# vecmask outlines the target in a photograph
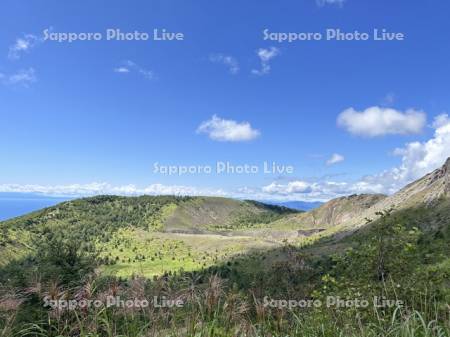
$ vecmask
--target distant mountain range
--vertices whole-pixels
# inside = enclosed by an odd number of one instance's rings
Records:
[[[303,211],[308,211],[319,207],[324,204],[322,203],[324,202],[317,202],[319,201],[314,202],[300,201],[289,201],[283,202],[268,200],[261,200],[261,202],[268,204],[287,207],[293,209]]]

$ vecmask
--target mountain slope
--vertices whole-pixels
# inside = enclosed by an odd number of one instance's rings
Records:
[[[130,275],[140,269],[150,276],[158,270],[176,270],[182,267],[196,269],[213,263],[217,259],[226,257],[228,253],[232,254],[273,244],[242,230],[252,229],[259,231],[273,221],[298,212],[287,208],[264,204],[252,201],[240,201],[226,198],[204,197],[144,196],[138,197],[99,196],[69,201],[20,217],[0,223],[0,266],[8,265],[11,261],[24,259],[28,256],[32,258],[39,253],[45,254],[46,248],[60,245],[69,246],[75,243],[78,249],[86,252],[99,253],[103,262],[111,271],[118,271],[122,275]]]
[[[249,218],[253,219],[252,223],[256,223],[255,219],[265,223],[288,214],[297,213],[297,211],[284,207],[274,206],[252,201],[240,201],[232,199],[213,197],[190,197],[156,196],[124,197],[118,196],[98,196],[64,202],[26,215],[2,222],[2,226],[29,229],[41,226],[51,227],[58,226],[70,226],[75,229],[78,224],[85,223],[104,228],[117,228],[129,226],[137,227],[149,230],[158,230],[163,231],[175,228],[207,229],[214,226],[218,228],[224,226],[239,225]]]
[[[99,253],[106,270],[125,276],[139,270],[148,275],[181,268],[196,269],[206,267],[237,254],[245,253],[255,249],[281,248],[285,243],[298,244],[314,241],[322,237],[331,236],[335,242],[356,232],[366,224],[368,219],[376,220],[380,212],[393,208],[397,211],[411,209],[420,213],[423,208],[437,208],[427,219],[427,224],[445,222],[450,206],[446,198],[450,196],[450,159],[445,165],[404,188],[392,196],[376,195],[353,195],[332,200],[314,210],[302,213],[283,207],[268,205],[252,201],[242,201],[224,198],[204,197],[145,196],[139,197],[100,196],[69,201],[20,217],[0,223],[0,265],[5,265],[14,260],[22,260],[45,250],[48,242],[66,245],[75,242],[82,251]],[[329,252],[334,248],[329,246]]]
[[[426,207],[433,207],[441,201],[450,197],[450,158],[448,158],[444,165],[421,178],[409,184],[396,193],[379,201],[371,207],[360,214],[346,221],[343,221],[340,225],[347,228],[356,227],[360,227],[364,225],[367,219],[375,220],[380,216],[376,214],[390,209],[395,210],[404,210],[409,208]]]
[[[437,200],[441,198],[450,196],[450,157],[443,166],[428,174],[416,181],[406,186],[398,192],[385,200],[378,206],[390,205],[396,208],[404,208],[418,205],[419,204],[432,205]]]
[[[218,231],[249,228],[263,224],[267,224],[284,216],[284,215],[297,213],[297,211],[284,207],[269,205],[252,201],[241,201],[233,199],[214,197],[197,197],[178,205],[173,211],[164,221],[164,231],[168,232],[191,233],[202,233],[212,231]]]
[[[377,203],[385,199],[386,195],[376,194],[374,195],[366,194],[360,195],[352,195],[345,197],[337,198],[332,200],[313,210],[304,213],[292,215],[277,222],[274,226],[282,226],[282,223],[287,223],[292,227],[298,228],[300,230],[307,230],[312,229],[323,230],[337,226],[350,220],[353,218],[358,216]]]

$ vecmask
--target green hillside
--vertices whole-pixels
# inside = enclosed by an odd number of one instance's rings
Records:
[[[450,335],[449,307],[450,299],[450,227],[449,163],[389,197],[378,195],[356,195],[335,199],[312,211],[300,213],[290,209],[249,201],[204,197],[146,196],[138,197],[99,196],[71,201],[0,223],[0,336],[78,336],[82,337],[203,336],[347,336],[444,337]],[[43,308],[44,299],[60,300],[70,298],[101,301],[111,295],[127,298],[152,298],[160,296],[182,300],[184,305],[178,308],[122,308],[110,307],[67,309]],[[367,307],[338,307],[334,306],[286,307],[287,303],[328,303],[329,298],[371,302]],[[374,304],[375,299],[385,301],[383,305]]]
[[[203,268],[231,255],[252,249],[268,247],[277,243],[270,243],[253,233],[249,234],[248,230],[261,231],[271,222],[298,212],[282,207],[267,205],[251,201],[239,201],[225,198],[197,197],[145,196],[137,197],[100,196],[61,203],[55,206],[1,223],[0,259],[2,267],[12,262],[32,259],[39,253],[43,243],[52,242],[65,245],[76,243],[78,249],[87,253],[95,254],[105,272],[125,277],[137,272],[148,276],[181,269],[190,270]]]
[[[290,210],[274,208],[255,203],[224,200],[228,211],[220,213],[230,225],[242,217],[242,208],[254,212],[260,220],[257,224],[233,225],[228,232],[202,222],[202,233],[177,233],[165,223],[179,208],[184,215],[193,204],[199,207],[204,199],[216,205],[221,199],[160,197],[125,198],[117,197],[94,197],[66,203],[16,219],[2,223],[2,264],[0,276],[0,324],[7,333],[0,336],[142,336],[142,330],[153,326],[152,336],[234,336],[243,322],[256,329],[252,336],[316,336],[322,334],[326,336],[448,336],[449,328],[447,314],[450,297],[450,200],[443,197],[431,205],[421,204],[409,209],[386,211],[373,221],[343,237],[318,233],[291,241],[265,241],[257,236],[249,236],[293,216]],[[44,296],[96,298],[117,292],[125,297],[142,296],[151,297],[163,292],[164,296],[183,298],[188,305],[173,311],[149,309],[138,312],[112,308],[100,310],[55,312],[41,307]],[[309,309],[263,307],[264,299],[308,299],[325,302],[329,297],[369,299],[379,297],[403,301],[403,307],[331,309],[325,306]],[[146,221],[140,221],[131,210],[149,215]],[[274,223],[265,223],[261,219],[277,218]],[[353,322],[356,314],[364,328]],[[89,217],[80,210],[89,210]],[[230,205],[237,206],[229,212]]]

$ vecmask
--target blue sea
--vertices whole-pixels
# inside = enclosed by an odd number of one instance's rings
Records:
[[[67,198],[62,198],[50,197],[38,195],[31,194],[13,193],[0,193],[0,221],[2,221],[19,216],[38,210],[55,205],[61,202],[68,200]]]

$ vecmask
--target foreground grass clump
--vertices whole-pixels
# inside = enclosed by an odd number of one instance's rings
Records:
[[[257,298],[253,292],[243,292],[236,289],[225,280],[216,275],[206,277],[195,274],[182,276],[161,277],[152,280],[136,277],[127,281],[121,281],[117,279],[91,278],[78,288],[68,289],[52,284],[43,285],[37,284],[24,293],[3,295],[0,302],[3,326],[0,336],[80,336],[84,337],[101,336],[109,337],[118,336],[136,337],[151,336],[309,336],[389,336],[414,337],[418,336],[441,337],[449,336],[449,318],[437,311],[424,313],[408,306],[385,308],[369,307],[370,315],[360,315],[358,311],[350,308],[341,309],[326,307],[306,309],[266,306],[264,299]],[[157,296],[161,305],[163,299],[183,302],[182,306],[161,308],[150,305],[145,307],[109,306],[89,306],[71,309],[63,308],[41,308],[25,313],[19,309],[26,303],[42,303],[46,301],[76,298],[80,303],[95,300],[105,303],[108,296],[114,298],[152,300]],[[436,307],[437,303],[421,303],[425,306]],[[14,324],[14,320],[22,320],[22,325]],[[32,318],[33,322],[24,322]]]

